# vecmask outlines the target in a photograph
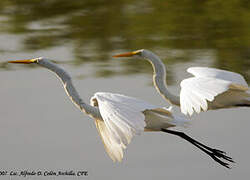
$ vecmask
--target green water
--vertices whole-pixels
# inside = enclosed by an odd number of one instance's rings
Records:
[[[115,71],[113,67],[113,61],[111,56],[116,52],[124,52],[130,50],[143,49],[149,49],[157,53],[164,61],[166,65],[173,65],[177,63],[191,62],[195,59],[203,58],[209,56],[210,66],[229,70],[242,73],[249,81],[250,75],[248,70],[250,66],[250,9],[250,2],[245,0],[229,0],[225,1],[215,0],[210,1],[190,0],[177,1],[175,0],[150,0],[142,1],[120,0],[85,0],[79,1],[57,0],[0,0],[0,32],[6,34],[23,37],[18,48],[11,51],[26,53],[30,56],[35,52],[39,50],[48,50],[52,48],[66,46],[70,48],[71,58],[65,61],[79,67],[85,63],[94,63],[95,71],[93,75],[97,76],[108,77],[116,75],[126,75],[136,73],[148,73],[151,69],[150,65],[141,61],[123,61],[121,64],[121,70]],[[0,53],[7,53],[10,51],[2,45],[0,51]],[[2,63],[1,68],[7,68],[8,64]],[[60,61],[55,53],[55,60]],[[171,69],[167,72],[171,75]]]

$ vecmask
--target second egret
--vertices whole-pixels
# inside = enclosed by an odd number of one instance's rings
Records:
[[[204,111],[211,109],[230,108],[235,107],[246,106],[250,107],[250,94],[248,85],[243,76],[237,73],[213,68],[203,67],[192,67],[187,69],[188,72],[195,76],[183,80],[180,85],[181,89],[180,96],[173,95],[168,89],[166,83],[166,69],[163,63],[159,57],[155,54],[148,50],[142,49],[136,51],[120,54],[113,56],[114,57],[137,57],[148,60],[151,64],[154,72],[153,77],[153,81],[156,88],[161,95],[168,101],[172,104],[180,106],[182,113],[191,115],[195,112],[199,113],[203,110]]]

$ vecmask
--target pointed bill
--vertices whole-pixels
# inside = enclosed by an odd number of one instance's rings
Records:
[[[37,61],[36,57],[35,59],[31,59],[19,60],[8,61],[8,63],[17,63],[26,64],[35,63]]]
[[[140,53],[142,52],[139,50],[137,51],[129,52],[116,55],[112,56],[113,57],[130,57]]]

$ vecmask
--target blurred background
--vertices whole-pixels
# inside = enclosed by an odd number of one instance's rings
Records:
[[[56,170],[66,169],[89,170],[89,176],[85,179],[97,179],[105,177],[122,179],[135,178],[142,178],[146,179],[159,178],[189,179],[193,178],[212,179],[226,179],[245,178],[249,176],[249,169],[248,165],[250,148],[249,135],[249,109],[243,108],[212,111],[191,117],[193,122],[191,126],[183,130],[193,137],[211,146],[227,151],[237,162],[231,171],[221,167],[204,154],[181,139],[160,133],[146,133],[142,136],[136,137],[126,151],[124,160],[121,164],[113,163],[105,153],[101,140],[98,136],[93,120],[82,114],[73,106],[64,92],[59,81],[50,73],[45,70],[32,65],[24,66],[6,64],[7,60],[30,58],[42,56],[54,60],[70,72],[73,78],[77,89],[85,101],[89,101],[90,97],[97,91],[108,91],[137,97],[162,106],[169,106],[157,93],[152,84],[152,69],[150,64],[145,61],[134,59],[113,59],[112,55],[119,53],[140,49],[150,49],[162,58],[167,68],[167,82],[174,94],[179,94],[179,82],[190,75],[185,70],[191,66],[206,66],[219,68],[240,73],[250,82],[250,2],[246,0],[229,0],[225,1],[215,0],[184,0],[180,1],[170,0],[147,0],[143,1],[135,0],[80,0],[76,1],[60,0],[0,0],[0,80],[1,84],[0,93],[1,101],[0,140],[2,144],[0,152],[0,169],[7,170],[41,169]],[[56,178],[62,179],[67,177]]]

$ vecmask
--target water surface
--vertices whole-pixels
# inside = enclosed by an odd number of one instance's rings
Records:
[[[152,85],[152,70],[150,64],[145,61],[133,59],[114,60],[111,56],[117,53],[145,48],[156,52],[163,60],[167,68],[167,81],[173,93],[178,94],[180,81],[189,76],[185,70],[191,66],[209,66],[239,72],[250,82],[250,55],[249,51],[250,43],[250,3],[244,0],[212,1],[199,1],[195,0],[177,1],[170,0],[163,1],[95,0],[74,1],[58,0],[24,0],[20,1],[0,0],[0,76],[1,88],[0,115],[1,113],[0,130],[1,149],[0,158],[0,168],[6,170],[42,169],[55,170],[62,169],[89,170],[89,176],[85,179],[99,179],[104,177],[116,179],[140,178],[147,179],[158,178],[181,179],[227,179],[245,178],[249,176],[249,159],[250,144],[248,140],[249,134],[249,109],[243,108],[212,111],[192,117],[193,122],[191,126],[183,130],[195,138],[207,144],[226,151],[235,159],[236,163],[230,171],[221,167],[204,154],[179,138],[161,133],[146,133],[133,139],[125,153],[125,157],[122,163],[113,163],[105,152],[100,138],[97,133],[93,120],[79,112],[69,100],[56,77],[46,70],[32,66],[7,65],[6,60],[37,57],[42,56],[52,59],[68,70],[74,79],[75,84],[84,100],[88,101],[93,94],[98,91],[120,93],[143,99],[155,104],[165,106],[169,106],[156,92]]]

